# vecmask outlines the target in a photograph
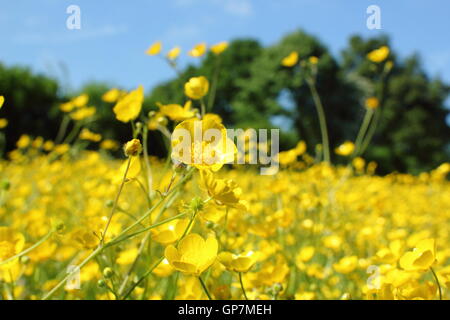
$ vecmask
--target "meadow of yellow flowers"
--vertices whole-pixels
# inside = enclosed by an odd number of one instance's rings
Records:
[[[17,142],[17,149],[9,153],[7,160],[0,160],[0,299],[363,299],[450,299],[450,184],[447,179],[450,163],[444,163],[434,170],[417,176],[394,173],[382,177],[375,175],[376,163],[364,161],[361,153],[370,141],[370,121],[379,105],[377,96],[366,99],[366,117],[354,142],[346,141],[333,152],[348,159],[348,166],[331,165],[325,115],[315,88],[315,66],[321,57],[301,57],[294,51],[280,62],[285,68],[299,64],[309,73],[308,84],[315,100],[322,133],[322,145],[316,148],[300,141],[295,148],[278,154],[281,169],[275,175],[261,175],[257,166],[228,164],[231,156],[215,145],[220,161],[195,163],[181,159],[174,164],[171,158],[161,159],[149,156],[147,138],[150,130],[161,131],[169,147],[178,144],[170,139],[174,129],[183,128],[189,131],[195,121],[207,128],[225,129],[219,116],[208,112],[205,96],[214,95],[215,85],[203,75],[189,79],[183,89],[187,98],[185,105],[159,104],[159,111],[142,114],[143,86],[129,92],[113,88],[102,97],[111,105],[118,121],[130,124],[129,142],[123,148],[126,160],[113,159],[109,153],[121,147],[117,143],[89,130],[84,125],[96,112],[87,95],[81,95],[61,105],[64,116],[61,134],[53,141],[23,135]],[[366,56],[375,64],[384,64],[383,72],[390,72],[389,48],[383,47]],[[175,68],[180,48],[170,49],[164,59]],[[206,44],[199,44],[188,53],[195,58],[203,56],[208,49]],[[82,150],[78,141],[98,143],[99,151]],[[147,55],[161,55],[162,44],[157,42],[146,51]],[[209,49],[218,57],[228,46],[223,41]],[[70,121],[76,124],[71,132],[64,131]],[[7,119],[0,119],[0,128],[8,125]],[[0,96],[0,106],[9,107]],[[197,146],[192,144],[193,153],[198,152]]]

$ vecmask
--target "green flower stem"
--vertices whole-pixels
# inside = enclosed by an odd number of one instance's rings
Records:
[[[245,298],[245,300],[249,300],[248,299],[243,283],[242,278],[242,272],[237,273],[239,274],[239,278],[240,284],[243,294]]]
[[[436,283],[438,287],[439,295],[439,299],[442,300],[442,289],[438,278],[435,272],[432,267],[430,267],[430,271],[431,271],[435,279]]]
[[[70,117],[66,114],[65,114],[61,123],[60,127],[58,131],[57,136],[55,139],[55,144],[59,144],[62,140],[67,130],[68,125],[70,122]]]
[[[207,296],[209,300],[214,300],[211,297],[211,296],[204,282],[200,276],[198,278],[204,291]]]
[[[208,99],[207,110],[212,112],[215,99],[217,88],[219,75],[220,71],[221,61],[221,55],[219,55],[216,60],[216,64],[213,77],[212,80],[212,84],[210,93]]]
[[[326,122],[326,118],[322,102],[316,88],[313,80],[307,80],[312,96],[318,115],[322,139],[322,143],[324,158],[324,162],[330,162],[330,157],[329,142],[327,126]]]
[[[143,130],[143,147],[144,161],[147,173],[147,183],[148,197],[150,200],[150,206],[151,204],[151,199],[153,195],[152,193],[153,187],[153,177],[149,159],[148,150],[148,127],[144,125]]]
[[[206,113],[206,106],[204,100],[202,99],[204,98],[200,99],[201,107],[201,118],[203,119]]]
[[[374,109],[367,109],[362,123],[355,142],[355,150],[353,154],[353,158],[359,155],[361,150],[362,143],[365,136],[369,127],[370,122],[374,113]]]
[[[132,157],[130,156],[129,155],[126,167],[120,186],[115,198],[107,223],[101,237],[101,242],[103,243],[106,236],[107,231],[112,219],[116,209],[118,202],[120,196],[123,189],[123,187],[125,183],[127,174],[130,167]]]
[[[81,121],[77,121],[74,126],[71,132],[67,136],[64,140],[63,143],[65,143],[70,144],[77,136],[79,132],[82,127],[82,125]]]
[[[3,261],[0,261],[0,266],[14,260],[23,256],[30,252],[38,247],[48,239],[49,239],[51,235],[56,231],[52,230],[50,232],[46,234],[46,235],[33,245],[32,246],[17,254]]]
[[[164,260],[164,256],[162,257],[160,257],[154,265],[137,281],[131,287],[122,298],[122,300],[126,300],[127,298],[142,281],[153,272],[154,269]]]

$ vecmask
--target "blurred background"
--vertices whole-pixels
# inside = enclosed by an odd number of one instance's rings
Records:
[[[8,126],[0,130],[0,151],[5,157],[23,133],[54,140],[63,116],[59,109],[60,104],[83,92],[90,96],[89,103],[97,108],[96,119],[87,126],[107,138],[123,142],[130,138],[130,127],[116,120],[112,111],[113,105],[102,101],[101,96],[112,87],[130,90],[142,84],[146,90],[145,113],[157,109],[156,103],[184,103],[183,85],[189,77],[203,75],[212,78],[216,60],[212,53],[200,58],[189,57],[186,52],[201,41],[211,45],[227,40],[231,46],[222,54],[216,102],[213,111],[221,115],[227,127],[246,128],[281,128],[281,149],[292,148],[298,140],[305,140],[310,151],[320,140],[320,132],[313,102],[301,73],[281,66],[279,62],[293,50],[305,57],[314,55],[320,58],[317,86],[325,108],[332,147],[355,138],[365,112],[362,100],[378,91],[372,66],[365,57],[367,53],[386,44],[392,49],[389,58],[395,65],[386,80],[381,121],[372,143],[365,155],[365,159],[378,161],[380,174],[395,171],[415,173],[431,169],[450,159],[449,94],[450,85],[450,43],[448,39],[450,3],[445,0],[349,1],[279,0],[169,0],[165,1],[139,0],[132,1],[80,0],[20,0],[12,1],[0,0],[0,95],[5,96],[6,103],[0,111],[0,118],[8,118]],[[183,50],[178,60],[178,75],[164,60],[144,54],[146,50],[154,41],[162,41],[164,54],[176,45]],[[369,30],[366,25],[368,6],[374,4],[381,8],[381,30]],[[66,28],[67,9],[72,4],[81,8],[81,30]],[[148,149],[155,155],[164,156],[166,150],[159,133],[154,132]],[[344,161],[334,155],[333,162]]]

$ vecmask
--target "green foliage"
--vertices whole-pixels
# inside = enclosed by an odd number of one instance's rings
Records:
[[[6,145],[2,147],[9,151],[15,147],[15,143],[22,134],[28,134],[34,136],[40,135],[49,139],[54,139],[58,129],[60,116],[57,109],[57,104],[60,100],[58,93],[59,87],[56,81],[48,77],[40,75],[35,75],[27,68],[15,66],[9,68],[0,63],[0,95],[5,96],[5,103],[1,111],[0,117],[8,119],[9,125],[5,128],[1,130],[7,138]]]

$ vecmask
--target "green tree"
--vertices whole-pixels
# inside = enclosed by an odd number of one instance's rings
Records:
[[[8,151],[14,148],[16,142],[22,134],[28,134],[34,136],[40,135],[48,139],[54,139],[58,130],[59,120],[57,105],[60,101],[59,94],[59,86],[56,80],[50,78],[42,75],[34,75],[28,68],[16,66],[11,67],[7,67],[0,63],[0,95],[5,96],[5,103],[1,111],[1,117],[8,119],[9,125],[2,130],[6,137],[4,148]]]

